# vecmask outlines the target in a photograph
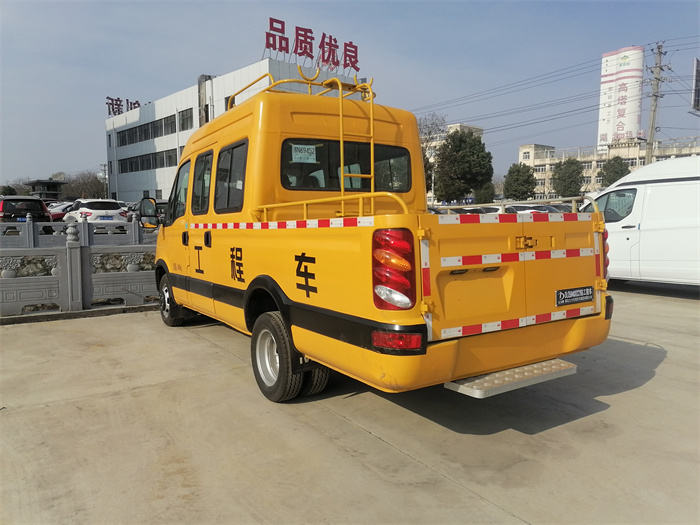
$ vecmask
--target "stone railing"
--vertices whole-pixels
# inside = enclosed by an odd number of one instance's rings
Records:
[[[26,223],[0,223],[0,317],[15,316],[38,311],[76,311],[116,305],[134,306],[157,302],[158,294],[154,274],[156,229],[142,227],[138,222],[118,223],[105,226],[99,223],[35,223],[30,220]]]

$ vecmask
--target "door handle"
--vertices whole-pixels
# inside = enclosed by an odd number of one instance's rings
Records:
[[[636,225],[624,225],[626,226],[622,226],[621,229],[635,229],[636,227]]]
[[[211,231],[206,231],[204,235],[204,243],[205,247],[211,248]]]
[[[188,245],[189,237],[187,230],[182,233],[182,244],[186,246]]]

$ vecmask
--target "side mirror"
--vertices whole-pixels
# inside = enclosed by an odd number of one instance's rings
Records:
[[[138,212],[140,217],[152,217],[157,218],[156,202],[155,199],[149,198],[145,198],[140,201],[138,208]]]

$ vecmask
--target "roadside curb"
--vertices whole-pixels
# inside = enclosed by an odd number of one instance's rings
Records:
[[[148,311],[156,311],[160,308],[158,303],[144,305],[132,306],[106,307],[70,312],[58,312],[36,313],[25,314],[16,316],[0,317],[0,326],[7,325],[71,319],[95,317],[128,313],[132,313]]]

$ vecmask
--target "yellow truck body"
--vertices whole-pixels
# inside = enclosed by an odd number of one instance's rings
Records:
[[[156,277],[161,295],[161,313],[166,324],[178,325],[191,310],[215,318],[252,337],[251,354],[257,382],[268,399],[281,401],[321,391],[331,368],[385,392],[400,392],[541,362],[601,344],[608,335],[612,303],[606,292],[604,224],[601,213],[490,214],[484,215],[432,214],[427,211],[425,181],[416,118],[409,112],[375,104],[371,84],[346,84],[303,79],[309,94],[276,91],[276,83],[197,130],[184,148],[163,224],[158,232]]]

